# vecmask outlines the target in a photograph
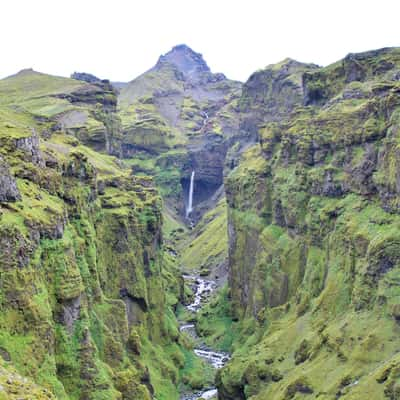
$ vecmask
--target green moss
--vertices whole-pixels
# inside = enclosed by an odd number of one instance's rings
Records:
[[[398,327],[397,307],[399,298],[398,228],[399,224],[396,183],[398,128],[397,102],[392,95],[399,84],[387,81],[399,67],[399,49],[384,49],[376,52],[348,56],[345,60],[324,68],[307,71],[302,78],[305,97],[291,108],[289,102],[296,99],[296,92],[287,101],[287,92],[279,86],[289,67],[282,71],[282,65],[272,66],[249,80],[240,104],[266,121],[259,123],[260,144],[243,153],[238,167],[231,172],[226,181],[229,225],[232,233],[230,252],[230,293],[233,316],[238,320],[232,345],[233,358],[217,376],[217,384],[223,399],[248,398],[254,399],[325,398],[357,399],[367,397],[381,399],[396,397],[398,388],[397,366],[396,334]],[[286,114],[280,114],[281,99],[286,99]],[[252,82],[263,77],[265,81],[258,87],[252,87]],[[275,70],[282,74],[274,77]]]
[[[94,132],[103,126],[110,135],[115,122],[102,105],[93,105],[88,91],[73,108],[66,98],[77,95],[74,90],[87,88],[82,82],[60,79],[33,73],[33,76],[19,76],[0,82],[0,93],[6,94],[0,107],[0,121],[2,150],[14,174],[22,197],[21,201],[0,205],[0,268],[2,278],[0,332],[1,353],[16,370],[49,390],[42,397],[42,388],[27,381],[19,388],[12,388],[14,394],[22,398],[29,389],[33,399],[93,399],[151,398],[150,390],[154,387],[157,398],[178,399],[177,387],[182,379],[179,370],[184,368],[184,348],[173,311],[181,295],[181,281],[172,258],[163,260],[161,244],[161,200],[150,178],[134,176],[114,157],[102,154],[82,144],[77,138],[91,139],[84,132]],[[74,131],[49,133],[63,113],[71,110],[85,113],[87,119]],[[15,139],[24,138],[31,140],[33,128],[43,133],[34,157],[22,147],[17,150]],[[114,100],[106,93],[95,101]],[[46,101],[52,96],[59,94],[64,98]],[[36,121],[26,109],[37,116],[46,117]],[[15,373],[14,382],[19,385],[19,378]],[[20,107],[14,107],[13,102],[18,102]],[[25,85],[26,93],[20,92]]]

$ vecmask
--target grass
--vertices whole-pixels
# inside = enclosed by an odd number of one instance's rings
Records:
[[[236,327],[237,323],[233,322],[231,310],[231,304],[229,298],[229,288],[225,285],[202,309],[198,314],[197,319],[197,328],[199,333],[202,337],[207,345],[215,349],[226,352],[230,352],[232,350],[232,346],[238,335]]]
[[[223,263],[227,258],[227,247],[228,243],[227,232],[227,215],[225,198],[223,198],[214,209],[205,214],[202,219],[191,233],[189,240],[183,244],[181,263],[184,270],[192,270],[207,269],[211,270]]]

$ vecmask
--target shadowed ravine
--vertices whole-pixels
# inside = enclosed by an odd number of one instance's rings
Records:
[[[182,323],[180,326],[180,331],[188,333],[197,342],[197,347],[193,350],[197,356],[202,358],[216,369],[222,368],[230,358],[229,354],[215,351],[202,343],[197,335],[195,324]],[[193,302],[186,306],[189,311],[197,313],[200,310],[211,294],[217,287],[216,283],[211,280],[205,280],[196,276],[184,275],[184,279],[192,287],[195,294]],[[206,390],[189,394],[184,394],[181,396],[181,400],[212,399],[217,395],[217,389],[214,387],[209,387]]]

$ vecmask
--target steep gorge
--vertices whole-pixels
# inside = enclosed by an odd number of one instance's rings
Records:
[[[179,329],[179,323],[196,323],[197,333],[208,348],[232,353],[232,359],[216,375],[219,400],[260,399],[400,399],[399,312],[400,303],[399,280],[398,143],[400,99],[400,51],[396,48],[351,55],[325,68],[288,59],[254,73],[244,85],[212,73],[200,54],[181,44],[160,58],[154,67],[118,90],[110,83],[86,74],[74,74],[71,79],[55,77],[28,70],[0,81],[0,242],[0,398],[59,399],[178,399],[182,394],[200,391],[212,386],[213,371],[192,352],[196,341]],[[184,273],[212,280],[219,289],[195,316],[183,306],[193,301],[193,285],[184,282]],[[193,210],[188,220],[185,215],[193,170]]]

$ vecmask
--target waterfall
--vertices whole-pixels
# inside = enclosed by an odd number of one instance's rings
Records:
[[[189,216],[193,210],[193,197],[194,185],[194,181],[195,171],[193,170],[191,174],[190,185],[189,192],[188,205],[186,211],[186,217],[190,217]]]

